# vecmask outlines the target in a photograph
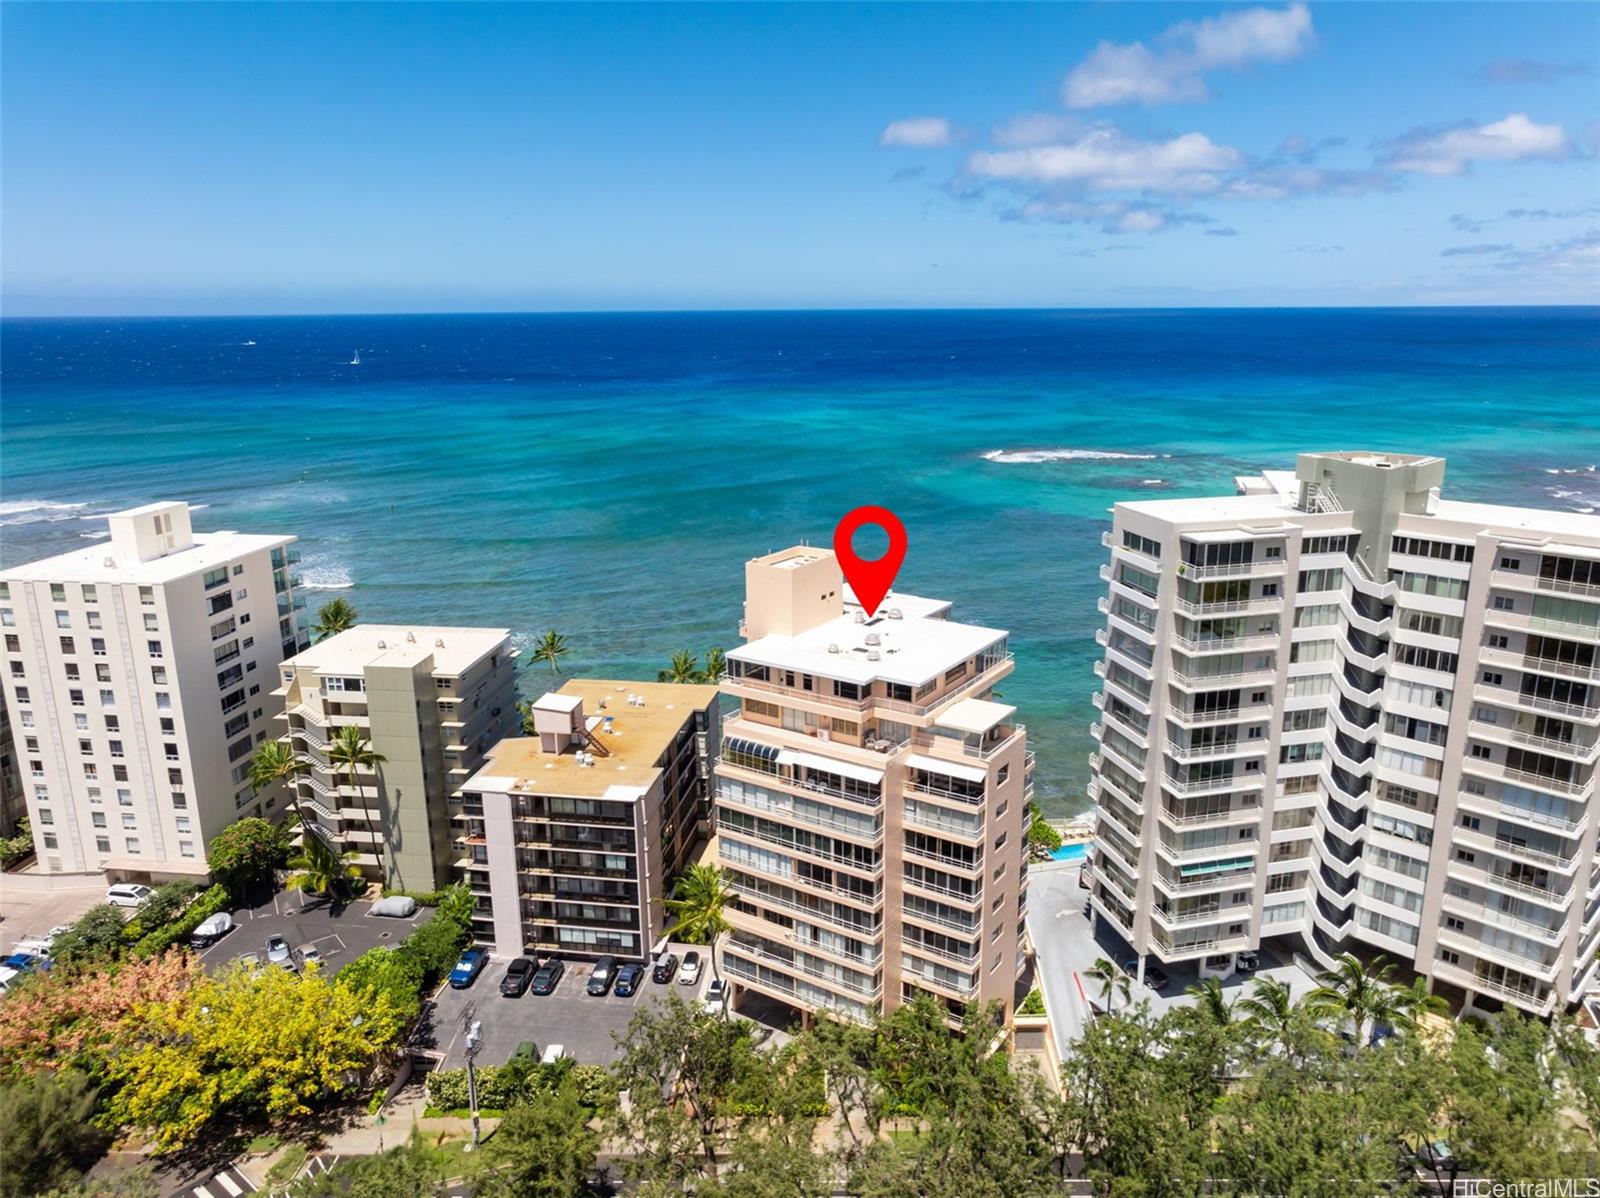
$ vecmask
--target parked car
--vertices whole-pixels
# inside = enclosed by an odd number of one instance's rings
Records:
[[[607,955],[600,958],[591,972],[586,987],[586,993],[592,996],[604,996],[610,989],[616,973],[617,963],[615,956]]]
[[[631,962],[622,966],[617,974],[614,990],[615,995],[621,997],[629,997],[635,994],[644,974],[644,967],[641,963]]]
[[[1160,991],[1168,985],[1169,979],[1162,969],[1152,963],[1146,963],[1144,973],[1144,984],[1153,990]],[[1139,961],[1135,958],[1122,963],[1121,968],[1132,978],[1137,979],[1138,975]]]
[[[6,993],[18,980],[35,971],[47,971],[50,967],[50,960],[25,952],[17,951],[0,961],[0,993]]]
[[[449,975],[449,983],[452,988],[460,989],[469,988],[486,965],[488,956],[482,948],[470,948],[463,952]]]
[[[1253,972],[1259,968],[1259,953],[1254,950],[1246,950],[1237,954],[1235,961],[1238,969],[1247,972]]]
[[[567,1055],[563,1044],[549,1044],[546,1048],[541,1058],[542,1063],[548,1065],[554,1065]]]
[[[663,952],[656,957],[652,971],[652,979],[655,983],[662,984],[669,983],[675,974],[679,963],[676,955],[669,952]]]
[[[559,958],[551,957],[543,961],[534,976],[531,989],[535,995],[547,995],[553,993],[564,973],[564,964]]]
[[[691,950],[685,954],[678,978],[680,984],[692,985],[698,982],[701,970],[701,957],[698,951]]]
[[[111,905],[120,907],[135,908],[139,906],[154,893],[154,888],[145,885],[126,883],[119,883],[109,887],[107,891],[106,902]]]
[[[248,970],[253,974],[257,974],[263,969],[263,963],[260,955],[254,952],[248,952],[237,958],[237,963]]]
[[[56,925],[45,933],[24,938],[17,943],[16,949],[44,957],[49,957],[55,939],[71,929],[72,924]]]
[[[704,1006],[708,1013],[715,1015],[721,1015],[725,1012],[728,990],[728,983],[723,979],[715,978],[709,984],[703,999]]]
[[[512,1060],[519,1060],[533,1063],[541,1060],[536,1042],[529,1040],[519,1042],[512,1055]]]
[[[289,943],[280,935],[274,934],[268,938],[265,944],[266,959],[268,963],[291,969],[295,967]]]
[[[323,957],[315,944],[306,944],[296,951],[302,968],[314,964],[320,966],[323,962]]]
[[[383,898],[373,903],[369,913],[375,916],[407,918],[415,914],[417,907],[416,900],[409,896],[398,895]]]
[[[234,928],[235,924],[230,914],[226,912],[218,912],[201,922],[194,930],[191,936],[192,947],[203,948],[216,942]]]
[[[509,997],[520,997],[527,991],[537,969],[537,963],[528,957],[519,957],[510,963],[500,985],[500,994]]]

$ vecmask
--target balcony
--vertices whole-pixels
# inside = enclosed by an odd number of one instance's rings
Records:
[[[1163,805],[1158,812],[1161,821],[1176,827],[1190,828],[1241,822],[1253,822],[1261,819],[1261,808],[1259,802],[1241,802],[1221,810],[1184,815],[1170,805]],[[1280,828],[1273,831],[1285,831]]]
[[[1492,586],[1527,591],[1537,590],[1559,595],[1600,598],[1600,584],[1578,582],[1547,577],[1542,575],[1495,569],[1491,575]]]
[[[1283,558],[1268,558],[1246,562],[1201,566],[1185,563],[1178,567],[1179,577],[1192,581],[1201,581],[1218,578],[1241,578],[1253,576],[1277,576],[1285,573],[1286,563]]]
[[[903,823],[907,826],[926,829],[945,835],[955,836],[970,842],[981,842],[984,836],[984,826],[981,820],[975,823],[940,816],[932,812],[920,810],[916,811],[907,810],[903,814]]]
[[[1184,728],[1207,727],[1225,723],[1244,722],[1255,722],[1272,718],[1275,708],[1270,704],[1248,704],[1225,708],[1201,710],[1195,710],[1192,705],[1174,703],[1167,709],[1167,717]]]
[[[1276,666],[1265,667],[1225,674],[1209,674],[1193,673],[1175,665],[1169,673],[1169,679],[1181,688],[1192,691],[1201,691],[1221,688],[1234,689],[1253,685],[1268,686],[1276,682],[1277,670]]]
[[[881,980],[868,985],[836,975],[796,959],[790,959],[755,946],[746,945],[730,938],[725,945],[725,954],[738,954],[738,957],[762,962],[774,968],[811,977],[833,988],[848,991],[873,1000],[881,994]],[[724,956],[724,966],[730,964],[734,957]],[[757,980],[756,985],[765,984]]]
[[[942,853],[934,849],[917,847],[908,844],[902,847],[903,858],[929,862],[943,869],[970,875],[982,875],[984,868],[984,862],[981,854],[971,857]]]
[[[1244,600],[1195,601],[1178,599],[1173,604],[1174,610],[1190,616],[1206,617],[1263,612],[1278,612],[1282,610],[1283,600],[1282,596]]]
[[[1455,841],[1465,847],[1476,847],[1519,861],[1557,870],[1565,874],[1573,871],[1580,857],[1577,852],[1564,856],[1517,843],[1504,836],[1491,836],[1482,831],[1456,827],[1452,833]],[[1463,800],[1471,796],[1462,795]],[[1489,801],[1491,807],[1498,806]]]
[[[1600,680],[1600,665],[1569,662],[1530,654],[1515,652],[1508,649],[1482,648],[1479,656],[1483,663],[1512,669],[1586,681]]]
[[[1236,741],[1196,746],[1184,745],[1169,739],[1166,743],[1166,753],[1179,761],[1187,761],[1240,756],[1264,756],[1269,750],[1269,743],[1263,738],[1252,741]]]
[[[1224,638],[1203,638],[1195,639],[1177,635],[1172,636],[1171,645],[1190,655],[1214,653],[1241,652],[1252,650],[1275,649],[1282,643],[1277,632]]]
[[[1257,772],[1205,779],[1181,780],[1165,775],[1161,780],[1162,787],[1173,793],[1186,795],[1240,791],[1260,791],[1265,774]]]
[[[1500,763],[1469,757],[1462,761],[1463,770],[1483,777],[1538,789],[1556,795],[1586,798],[1593,788],[1593,777],[1581,781],[1560,779],[1528,771],[1510,768]]]
[[[1475,700],[1496,705],[1512,707],[1543,714],[1552,714],[1584,722],[1600,721],[1600,705],[1583,705],[1526,694],[1507,688],[1484,685],[1474,686],[1472,693]]]

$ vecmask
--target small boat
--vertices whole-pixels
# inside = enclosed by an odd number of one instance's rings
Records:
[[[252,347],[256,345],[256,341],[252,340],[247,340],[243,345],[247,347]]]
[[[361,360],[358,348],[354,353],[353,357],[349,364],[352,365],[361,365]]]

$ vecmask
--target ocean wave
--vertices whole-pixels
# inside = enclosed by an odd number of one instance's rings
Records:
[[[299,585],[302,590],[341,590],[353,588],[354,583],[347,569],[338,563],[313,561],[300,565],[297,572],[301,580]]]
[[[1159,478],[1147,478],[1140,481],[1140,486],[1151,487],[1165,487],[1169,485],[1166,480]]]
[[[1004,464],[1034,464],[1055,461],[1086,460],[1096,461],[1149,460],[1172,456],[1149,453],[1134,453],[1071,448],[1033,450],[1008,450],[998,449],[986,451],[980,456],[987,461]]]
[[[32,499],[0,503],[0,527],[49,522],[56,522],[78,518],[75,514],[90,505],[86,503],[63,503]]]

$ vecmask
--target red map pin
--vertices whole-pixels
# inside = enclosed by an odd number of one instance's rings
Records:
[[[845,577],[868,617],[872,616],[887,594],[904,560],[907,548],[907,536],[901,521],[888,509],[878,506],[867,505],[856,508],[844,516],[836,527],[834,538],[834,550]],[[883,558],[864,560],[853,551],[852,540],[854,533],[865,525],[876,525],[886,532],[890,544]]]

